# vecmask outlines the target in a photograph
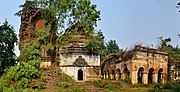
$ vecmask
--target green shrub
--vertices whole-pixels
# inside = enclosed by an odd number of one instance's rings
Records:
[[[58,86],[63,89],[69,88],[67,87],[69,86],[67,82],[60,82]]]
[[[45,84],[47,83],[44,82],[39,82],[38,87],[39,90],[45,88]]]
[[[163,87],[163,89],[173,89],[174,88],[172,83],[166,83]]]
[[[83,88],[77,87],[73,87],[71,92],[86,92]]]
[[[104,87],[103,80],[99,79],[97,80],[95,80],[94,83],[95,85],[100,87]]]
[[[107,84],[106,86],[105,84],[105,88],[111,90],[115,89],[113,88],[115,87],[111,84]]]
[[[1,75],[0,82],[0,91],[13,92],[17,90],[17,92],[23,92],[23,90],[21,89],[31,88],[29,87],[31,79],[36,78],[39,76],[38,70],[34,65],[36,64],[32,65],[32,63],[22,63],[19,65],[13,66],[6,70],[4,74],[3,75],[2,77]],[[12,90],[14,91],[11,91]]]
[[[38,75],[38,69],[31,65],[27,63],[23,63],[23,64],[11,67],[7,72],[5,75],[6,78],[13,81],[21,80],[23,78],[29,78],[27,79],[36,78]]]
[[[123,80],[129,84],[131,84],[131,82],[130,78],[127,77]]]
[[[56,69],[56,72],[58,72],[62,75],[61,76],[59,80],[62,82],[74,82],[74,80],[69,76],[59,70],[57,71]]]
[[[3,88],[5,89],[1,92],[19,92],[17,89],[13,88]]]
[[[20,88],[24,88],[22,89],[28,88],[28,87],[30,80],[26,78],[22,78],[19,82],[18,80],[18,85],[16,85]]]

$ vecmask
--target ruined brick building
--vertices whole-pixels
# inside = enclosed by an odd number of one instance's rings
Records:
[[[122,79],[126,79],[124,78],[130,79],[131,83],[134,84],[140,83],[144,84],[153,83],[158,83],[156,82],[164,83],[167,81],[168,67],[168,57],[167,53],[161,52],[155,49],[150,48],[137,45],[135,48],[129,51],[125,51],[120,54],[113,54],[109,56],[109,57],[105,59],[104,64],[102,67],[102,74],[104,79],[115,79],[117,80],[121,78]]]
[[[154,82],[159,82],[163,83],[166,82],[168,71],[170,75],[169,77],[173,80],[177,80],[180,79],[180,69],[179,62],[173,63],[171,63],[168,68],[168,57],[167,53],[161,52],[155,49],[143,47],[141,46],[136,46],[135,48],[129,51],[126,51],[120,54],[113,54],[104,60],[104,65],[102,65],[101,69],[102,75],[104,79],[117,79],[121,78],[123,79],[127,78],[131,79],[132,84],[141,83],[146,84]],[[40,54],[42,62],[41,63],[41,67],[51,66],[54,62],[59,62],[58,66],[62,69],[63,73],[64,72],[76,80],[81,80],[85,81],[92,80],[96,79],[100,77],[100,50],[95,53],[89,53],[89,52],[85,46],[86,40],[88,39],[85,35],[80,33],[82,30],[83,32],[82,28],[77,28],[77,26],[73,26],[70,30],[78,30],[76,34],[72,34],[69,36],[70,38],[69,42],[66,44],[66,48],[58,47],[56,47],[57,44],[61,45],[57,41],[57,36],[52,33],[53,36],[52,36],[51,40],[54,45],[53,50],[53,52],[47,52],[42,43],[41,45],[39,51],[40,49]],[[22,49],[26,48],[28,44],[28,41],[34,42],[33,41],[38,38],[34,34],[33,32],[37,29],[42,32],[45,27],[46,27],[45,23],[45,19],[42,16],[41,9],[37,8],[35,8],[32,6],[27,7],[29,8],[23,9],[23,13],[21,17],[21,23],[19,32],[20,42],[19,47],[21,55],[22,53],[23,55]]]
[[[78,34],[79,33],[84,30],[81,29],[83,28],[76,28],[76,26],[74,26],[69,29],[72,30],[77,29],[77,34],[74,34],[70,35],[69,38],[71,38],[67,43],[65,47],[66,48],[62,47],[61,46],[61,44],[56,41],[57,40],[57,36],[52,33],[52,37],[51,40],[54,45],[53,49],[55,49],[51,52],[47,52],[44,47],[42,43],[39,50],[41,58],[42,61],[40,66],[43,67],[49,66],[53,65],[54,62],[59,62],[58,66],[62,69],[62,71],[73,78],[73,79],[78,80],[85,81],[94,80],[98,78],[100,78],[100,51],[98,51],[94,53],[90,53],[85,46],[85,43],[87,39],[84,34]],[[46,30],[42,30],[46,27],[45,22],[46,21],[42,16],[41,9],[33,7],[34,6],[30,6],[24,9],[23,8],[23,13],[21,17],[21,22],[19,35],[20,39],[20,45],[19,50],[20,48],[20,54],[23,54],[22,49],[26,48],[27,44],[28,44],[27,41],[29,41],[33,42],[34,39],[37,39],[37,37],[33,35],[33,33],[37,28],[39,32],[40,31],[44,31]],[[60,45],[60,46],[60,47],[55,47],[58,45]]]

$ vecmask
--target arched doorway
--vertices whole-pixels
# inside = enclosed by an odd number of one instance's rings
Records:
[[[161,67],[158,72],[158,82],[161,83],[162,81],[162,76],[163,72],[162,74],[163,70]]]
[[[115,79],[115,72],[112,68],[112,79]]]
[[[143,74],[144,68],[142,67],[140,67],[138,71],[137,76],[138,83],[142,83],[143,79]]]
[[[83,80],[83,73],[82,69],[79,69],[78,72],[78,80]]]
[[[117,73],[117,79],[120,79],[121,77],[121,72],[119,68],[118,67],[117,71],[116,75]]]
[[[154,69],[152,68],[149,69],[148,78],[148,83],[152,83],[153,81]]]
[[[126,68],[125,67],[123,71],[124,75],[125,78],[129,78],[130,73],[127,67]]]

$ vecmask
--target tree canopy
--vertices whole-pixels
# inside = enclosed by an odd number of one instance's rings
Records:
[[[17,42],[17,37],[15,31],[14,33],[14,29],[13,26],[10,25],[6,19],[5,22],[3,22],[0,26],[0,38],[1,36],[0,43],[0,73],[2,73],[6,67],[7,69],[8,67],[16,64],[14,49],[15,45]]]
[[[173,63],[180,62],[180,48],[178,46],[174,47],[170,44],[168,43],[171,42],[171,38],[170,37],[168,38],[160,37],[159,40],[160,38],[160,43],[159,50],[162,51],[169,53],[168,54],[168,60],[170,64]]]
[[[54,16],[55,16],[58,21],[58,30],[61,31],[65,31],[65,29],[69,28],[77,23],[79,23],[85,27],[84,29],[87,31],[93,31],[95,26],[96,26],[97,21],[100,20],[100,10],[99,12],[96,8],[96,5],[93,4],[92,5],[90,0],[26,0],[24,4],[19,6],[22,8],[22,9],[15,14],[16,15],[21,16],[24,8],[25,9],[30,5],[34,5],[32,6],[39,8],[47,10],[44,12],[52,14]],[[47,19],[51,18],[47,16],[49,16],[50,15],[46,16],[48,17]],[[51,19],[49,22],[52,21]],[[44,15],[46,15],[45,13]]]
[[[116,44],[116,40],[109,40],[107,44],[106,43],[107,47],[107,52],[108,54],[112,53],[116,53],[120,51],[120,49],[117,43]]]

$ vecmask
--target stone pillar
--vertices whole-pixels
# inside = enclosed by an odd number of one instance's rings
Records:
[[[106,79],[106,74],[104,74],[103,77],[103,79]]]
[[[151,76],[153,76],[153,80],[152,78],[153,83],[157,83],[158,78],[158,74],[155,73]]]
[[[137,84],[137,72],[135,71],[133,71],[131,75],[131,83],[133,84]]]
[[[142,84],[148,84],[148,73],[143,73],[142,82]]]
[[[109,79],[109,77],[107,73],[106,75],[106,79]]]
[[[116,72],[116,77],[115,75],[116,80],[118,80],[120,75],[117,73]]]
[[[122,72],[121,77],[124,81],[125,77],[125,74],[123,73]]]
[[[164,74],[162,72],[161,77],[161,83],[164,84],[165,83]]]
[[[113,79],[113,74],[110,74],[110,79]]]

